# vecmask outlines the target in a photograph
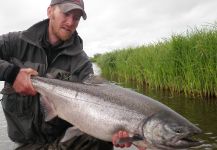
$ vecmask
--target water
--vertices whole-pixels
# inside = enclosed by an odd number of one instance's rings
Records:
[[[131,83],[122,83],[122,87],[123,86],[133,89],[137,89],[137,91],[155,99],[163,103],[176,111],[188,119],[192,122],[197,125],[203,130],[203,134],[197,137],[202,140],[206,142],[205,143],[199,147],[194,148],[192,149],[205,150],[217,150],[217,99],[210,100],[202,99],[195,99],[187,98],[183,96],[174,96],[150,89],[145,89],[137,87],[135,84]],[[8,150],[12,150],[15,145],[13,142],[11,142],[7,136],[7,130],[5,118],[3,114],[1,107],[0,109],[0,149]],[[100,74],[100,70],[94,64],[94,70],[96,74]],[[136,150],[136,148],[132,147],[133,148],[129,148],[121,149],[117,148],[114,150]],[[0,82],[0,90],[3,86],[3,82]],[[1,99],[1,94],[0,97]]]
[[[203,130],[203,133],[197,137],[201,140],[205,142],[204,144],[200,146],[195,148],[191,148],[191,149],[204,150],[217,150],[217,98],[210,99],[194,98],[186,98],[185,96],[181,95],[172,95],[168,93],[164,92],[160,92],[156,90],[142,87],[137,87],[139,86],[134,83],[130,82],[126,83],[118,81],[120,85],[137,91],[138,92],[153,98],[168,106],[189,120]]]

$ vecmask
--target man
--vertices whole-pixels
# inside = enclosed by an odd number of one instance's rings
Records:
[[[57,117],[49,122],[44,122],[43,108],[40,107],[39,95],[35,90],[32,85],[30,78],[33,75],[45,76],[75,82],[81,82],[86,79],[89,75],[93,73],[92,65],[83,49],[83,43],[76,30],[76,29],[82,16],[84,20],[87,18],[84,8],[84,4],[82,0],[52,0],[50,5],[47,10],[48,19],[44,20],[21,32],[15,32],[0,36],[0,80],[5,81],[5,86],[3,90],[11,87],[17,92],[14,94],[3,94],[2,105],[8,125],[8,135],[12,141],[19,143],[19,147],[16,149],[62,149],[85,150],[112,150],[113,146],[112,143],[102,141],[94,138],[80,131],[65,121]],[[67,131],[71,128],[74,136],[65,138]],[[122,137],[126,137],[126,135],[114,136],[115,140]],[[120,147],[130,146],[129,144],[121,145]]]

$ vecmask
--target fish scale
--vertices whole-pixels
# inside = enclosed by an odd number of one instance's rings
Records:
[[[132,138],[128,138],[136,145],[143,147],[145,143],[149,148],[162,149],[180,149],[200,145],[201,141],[186,140],[192,135],[201,133],[201,130],[196,126],[185,118],[165,105],[151,98],[128,89],[106,82],[95,82],[93,79],[89,80],[94,82],[82,83],[78,83],[45,78],[36,76],[37,77],[32,77],[32,81],[34,88],[42,95],[42,104],[48,105],[42,107],[49,108],[46,112],[49,120],[56,116],[57,116],[67,121],[81,130],[86,133],[102,140],[108,141],[112,141],[112,135],[120,130],[124,130],[128,131]],[[139,140],[132,137],[139,137],[144,140],[137,141]]]

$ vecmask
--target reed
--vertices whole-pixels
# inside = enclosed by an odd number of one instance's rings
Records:
[[[170,39],[165,40],[155,43],[134,48],[128,48],[119,50],[115,50],[109,53],[104,54],[94,58],[102,70],[102,74],[116,81],[131,81],[136,82],[140,87],[145,85],[154,88],[170,91],[171,94],[183,93],[188,96],[189,95],[196,97],[198,96],[203,97],[210,97],[217,96],[217,28],[214,24],[213,28],[207,27],[200,29],[195,28],[183,34],[173,34]]]

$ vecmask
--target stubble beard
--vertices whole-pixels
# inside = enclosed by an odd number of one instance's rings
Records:
[[[68,31],[67,31],[63,28],[61,26],[59,27],[55,24],[56,20],[55,16],[53,14],[52,19],[53,20],[52,23],[51,27],[53,32],[53,33],[56,37],[62,41],[66,41],[66,40],[70,39],[71,35],[72,37],[72,32]]]

